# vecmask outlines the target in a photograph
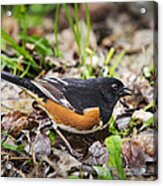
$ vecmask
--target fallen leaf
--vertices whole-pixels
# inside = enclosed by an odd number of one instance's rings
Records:
[[[49,137],[44,133],[43,132],[39,134],[38,135],[37,140],[34,146],[34,151],[36,155],[47,156],[49,156],[51,152],[51,145]]]
[[[22,130],[28,127],[28,114],[26,113],[21,112],[17,110],[15,111],[9,112],[9,113],[5,115],[2,119],[2,121],[1,125],[3,130],[6,130],[10,132],[8,133],[10,133],[15,137],[19,136],[21,134]]]
[[[146,123],[149,119],[154,117],[154,115],[150,112],[144,111],[142,108],[141,110],[137,110],[133,113],[132,118],[134,120],[139,120],[144,123],[145,121]]]
[[[137,135],[132,137],[131,139],[127,139],[127,142],[123,143],[122,148],[122,153],[126,162],[129,167],[137,168],[141,168],[145,167],[145,163],[151,158],[154,160],[157,153],[157,133],[152,130],[146,130],[148,131],[141,132],[141,133]]]
[[[88,152],[84,160],[84,163],[91,165],[104,165],[104,163],[107,167],[108,163],[108,157],[109,157],[107,149],[98,141],[94,142],[88,149]]]

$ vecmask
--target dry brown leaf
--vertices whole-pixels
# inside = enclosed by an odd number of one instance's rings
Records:
[[[105,147],[98,141],[95,142],[89,147],[87,155],[84,161],[84,163],[85,163],[89,165],[104,165],[104,163],[107,167],[108,163],[108,152],[106,148],[107,147]]]
[[[49,156],[51,152],[51,145],[49,137],[44,133],[40,133],[37,138],[37,140],[34,146],[34,151],[36,155],[47,156]]]
[[[19,136],[22,130],[23,129],[27,128],[28,124],[28,114],[21,112],[17,110],[15,111],[9,112],[9,113],[5,115],[2,119],[2,124],[1,122],[2,129],[7,130],[14,136],[16,137]]]
[[[147,131],[141,132],[139,135],[135,136],[134,136],[130,139],[127,140],[127,142],[123,143],[122,148],[122,153],[125,159],[128,166],[130,167],[134,167],[141,168],[145,166],[145,162],[149,160],[149,157],[155,159],[155,158],[157,151],[157,142],[156,144],[157,134],[153,130],[149,130]]]

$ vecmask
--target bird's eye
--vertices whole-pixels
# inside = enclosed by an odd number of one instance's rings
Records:
[[[117,91],[118,89],[118,84],[117,83],[113,83],[111,86],[114,91]]]

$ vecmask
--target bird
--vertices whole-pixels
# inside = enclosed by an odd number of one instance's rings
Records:
[[[43,109],[48,115],[61,129],[69,131],[76,133],[88,133],[92,131],[96,131],[105,126],[108,122],[111,116],[115,105],[120,98],[126,96],[131,95],[132,91],[127,87],[123,84],[121,80],[113,77],[100,77],[92,78],[85,80],[74,78],[60,78],[52,76],[50,77],[45,77],[41,79],[36,78],[33,80],[26,78],[22,78],[18,76],[2,70],[1,74],[1,78],[9,82],[17,85],[25,89],[28,93],[34,97],[36,101]]]

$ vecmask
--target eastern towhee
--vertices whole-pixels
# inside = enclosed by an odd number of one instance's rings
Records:
[[[48,114],[52,120],[54,120],[60,128],[73,132],[80,133],[90,131],[93,129],[97,129],[104,126],[109,120],[111,116],[114,106],[120,97],[128,95],[131,95],[131,91],[119,80],[115,78],[111,77],[110,78],[106,77],[92,78],[93,79],[84,80],[72,78],[66,78],[62,79],[54,77],[50,77],[48,78],[31,80],[29,79],[19,77],[6,72],[2,71],[1,75],[2,79],[3,79],[20,86],[24,88],[34,96],[36,100]]]

